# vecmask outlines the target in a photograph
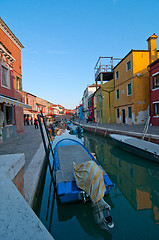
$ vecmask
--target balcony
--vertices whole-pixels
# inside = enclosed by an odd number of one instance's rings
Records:
[[[94,68],[95,76],[95,81],[100,81],[101,79],[101,73],[102,75],[102,80],[104,81],[108,81],[112,79],[113,79],[113,72],[114,74],[113,67],[114,69],[113,62],[115,60],[119,60],[117,61],[121,60],[121,58],[105,57],[99,57],[99,58]]]

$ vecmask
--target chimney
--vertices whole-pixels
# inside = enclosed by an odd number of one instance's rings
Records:
[[[158,37],[158,36],[155,35],[155,33],[147,39],[148,43],[149,58],[149,63],[152,63],[153,62],[158,58],[157,53],[157,45],[156,41]]]

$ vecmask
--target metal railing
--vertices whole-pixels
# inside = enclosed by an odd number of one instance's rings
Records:
[[[113,72],[113,61],[115,60],[119,61],[123,59],[122,58],[106,57],[99,57],[99,58],[94,68],[95,76],[95,80],[97,76],[102,72]]]
[[[50,139],[49,133],[47,128],[46,125],[45,119],[41,110],[41,117],[39,114],[37,115],[40,129],[42,138],[45,151],[46,155],[46,159],[48,164],[51,177],[51,180],[55,188],[55,178],[53,173],[54,169],[54,155]],[[47,137],[48,141],[48,147],[46,143],[44,134],[42,124],[41,119],[42,117],[43,122]],[[51,167],[50,158],[50,152],[51,152],[53,159],[53,163]]]

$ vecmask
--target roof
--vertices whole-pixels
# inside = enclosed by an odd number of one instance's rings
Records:
[[[153,62],[146,67],[151,67],[152,66],[158,62],[159,62],[159,58]]]
[[[21,51],[22,47],[23,49],[24,47],[20,41],[18,39],[13,33],[2,19],[0,16],[0,29],[2,29],[2,30],[15,44]]]
[[[149,41],[151,39],[157,39],[158,37],[155,33],[146,40]]]
[[[124,60],[133,52],[150,52],[147,50],[137,50],[131,49],[131,51],[118,63],[113,69],[113,70]],[[159,52],[159,50],[156,51]]]

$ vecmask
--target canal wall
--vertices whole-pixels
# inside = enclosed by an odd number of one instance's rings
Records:
[[[23,169],[25,165],[25,154],[16,154],[0,155],[0,191],[1,195],[0,200],[0,239],[10,240],[15,239],[23,239],[27,240],[36,239],[42,240],[44,239],[49,240],[53,239],[53,238],[45,227],[40,220],[33,211],[31,207],[36,190],[37,186],[43,166],[45,157],[44,146],[41,144],[31,161],[25,172]]]
[[[137,125],[139,126],[134,125],[130,126],[132,125],[116,124],[108,124],[106,125],[98,123],[87,123],[83,121],[82,122],[74,121],[73,123],[80,126],[86,131],[90,132],[104,136],[108,136],[111,134],[117,134],[135,137],[140,138],[142,138],[143,136],[144,135],[144,141],[145,140],[150,141],[154,143],[159,144],[159,127],[157,127],[149,126],[147,133],[146,132],[145,136],[144,133],[145,127],[144,125]]]

